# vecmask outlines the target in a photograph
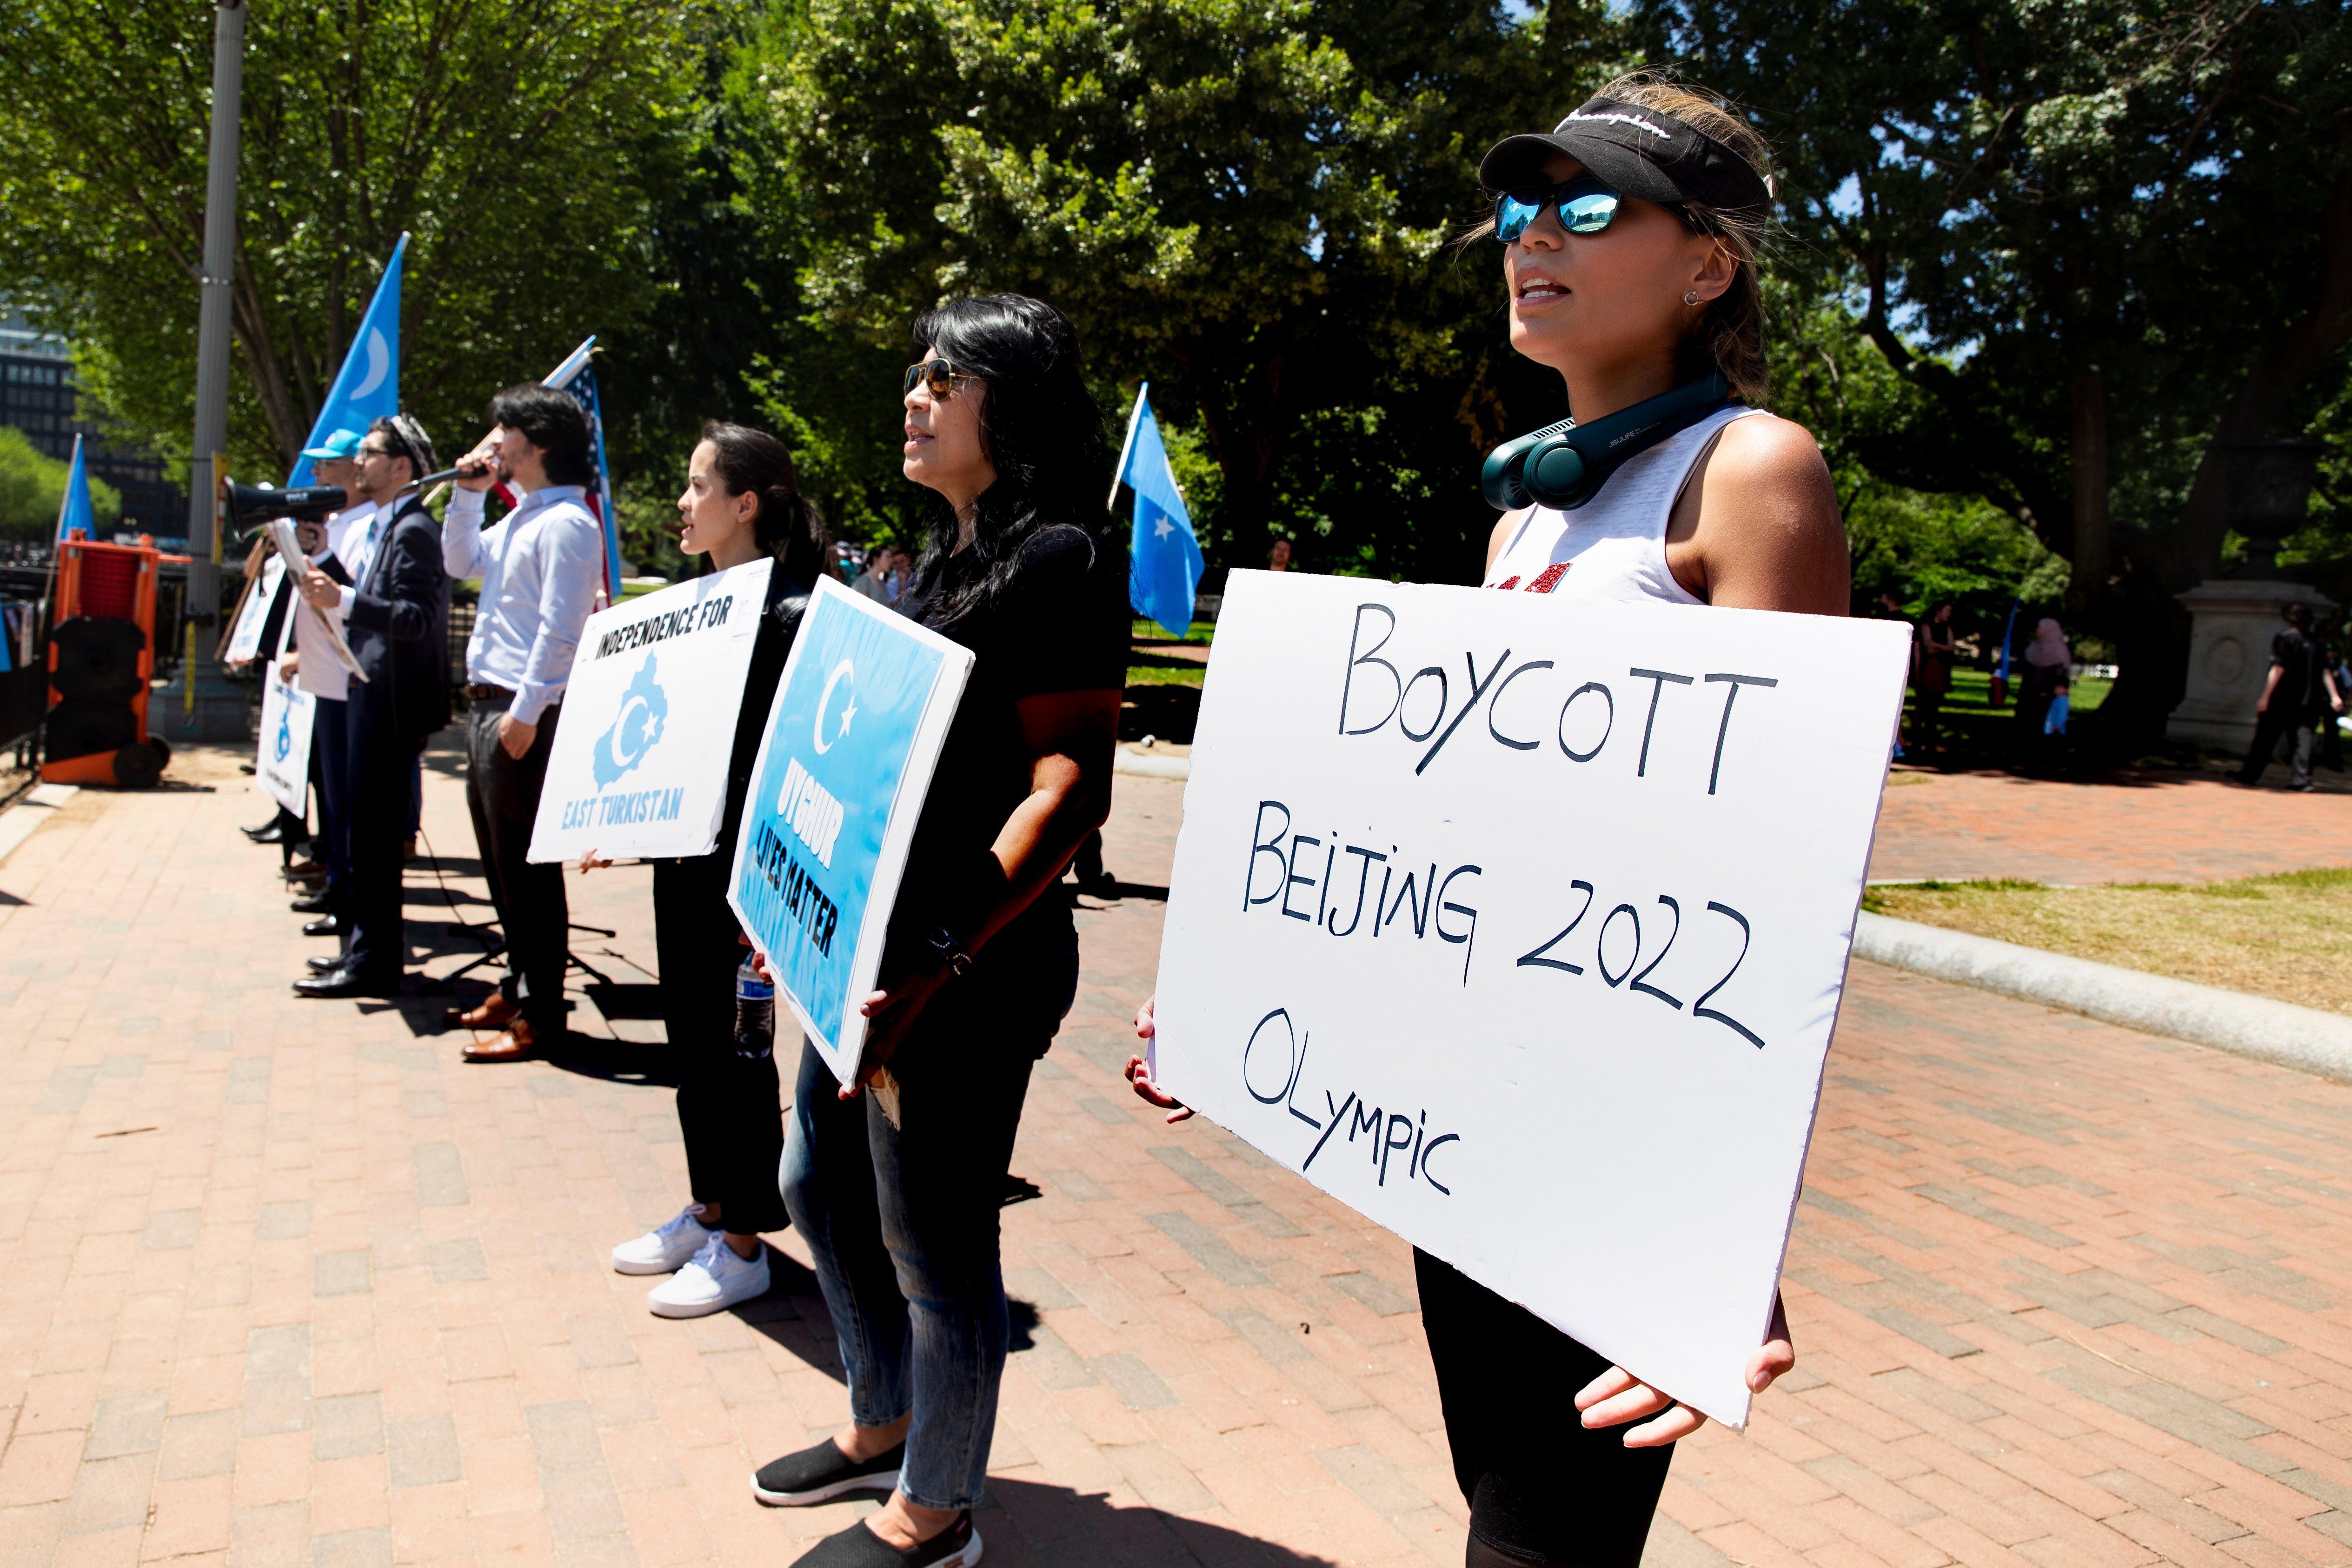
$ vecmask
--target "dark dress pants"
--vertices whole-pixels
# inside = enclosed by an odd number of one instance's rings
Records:
[[[1671,1460],[1674,1447],[1630,1449],[1623,1446],[1624,1426],[1586,1430],[1573,1404],[1577,1392],[1609,1367],[1607,1359],[1417,1247],[1415,1260],[1423,1313],[1458,1483],[1472,1509],[1470,1564],[1513,1568],[1521,1563],[1572,1565],[1576,1568],[1637,1568]]]
[[[2315,715],[2294,710],[2282,703],[2275,702],[2258,717],[2255,736],[2245,761],[2237,775],[2239,782],[2251,784],[2258,781],[2278,750],[2283,738],[2292,737],[2291,783],[2298,788],[2312,783],[2314,757],[2316,746]]]
[[[405,963],[403,867],[409,750],[401,741],[387,705],[362,697],[342,703],[346,720],[347,812],[345,830],[348,889],[340,903],[346,929],[345,964],[378,980],[396,980]]]
[[[677,1073],[677,1111],[686,1148],[692,1199],[720,1205],[723,1228],[740,1235],[781,1232],[790,1224],[777,1178],[783,1141],[778,1071],[773,1052],[755,1058],[738,1056],[733,1038],[735,972],[750,950],[738,942],[739,921],[725,900],[733,853],[724,845],[707,857],[655,862],[653,886],[661,998],[670,1061]],[[777,1046],[792,1045],[799,1031],[781,1003],[776,1009]]]
[[[561,709],[551,704],[541,715],[532,744],[521,758],[509,757],[498,737],[499,721],[508,713],[509,699],[474,699],[467,721],[467,801],[485,875],[506,942],[503,994],[520,1005],[524,1019],[547,1044],[559,1040],[566,1026],[562,988],[568,952],[568,906],[561,862],[531,864],[527,857]],[[407,781],[404,765],[396,781],[404,797]],[[406,816],[404,797],[398,814]]]
[[[331,909],[341,915],[345,912],[350,883],[351,773],[349,763],[349,701],[320,698],[314,704],[313,745],[319,763],[320,799],[320,830],[314,842],[313,857],[327,869],[326,893]]]

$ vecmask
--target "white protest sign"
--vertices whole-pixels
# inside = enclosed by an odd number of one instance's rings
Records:
[[[260,638],[269,608],[285,576],[285,562],[274,552],[266,557],[257,578],[249,587],[229,640],[221,657],[224,664],[237,665],[252,662],[260,654]]]
[[[855,1003],[873,989],[914,832],[974,656],[968,648],[847,590],[829,575],[820,580],[782,673],[758,755],[736,848],[729,900],[775,979],[777,989],[828,1066],[845,1084],[856,1076],[866,1026]]]
[[[528,856],[534,862],[565,860],[593,848],[602,858],[701,856],[712,851],[724,812],[730,761],[755,637],[774,567],[766,557],[632,599],[587,618],[569,679]]]
[[[264,687],[255,769],[255,785],[297,816],[306,810],[310,757],[317,699],[281,679],[277,661],[271,659],[264,664]]]
[[[1170,1091],[1350,1205],[1713,1418],[1744,1426],[1746,1363],[1763,1338],[1802,1171],[1906,676],[1908,643],[1900,624],[1643,604],[1575,603],[1485,590],[1237,571],[1228,583],[1194,743],[1160,968],[1154,1070]]]

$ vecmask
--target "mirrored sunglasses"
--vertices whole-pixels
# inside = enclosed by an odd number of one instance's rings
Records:
[[[1591,235],[1605,231],[1616,216],[1622,198],[1619,193],[1590,174],[1580,174],[1570,180],[1552,186],[1529,186],[1504,192],[1496,198],[1496,237],[1502,243],[1515,242],[1547,207],[1556,207],[1562,228],[1570,234]]]

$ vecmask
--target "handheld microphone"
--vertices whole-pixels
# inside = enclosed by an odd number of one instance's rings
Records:
[[[1483,462],[1481,486],[1490,504],[1503,510],[1536,504],[1573,511],[1591,501],[1610,477],[1627,460],[1704,418],[1727,400],[1729,387],[1718,372],[1587,424],[1564,421],[1497,446]]]

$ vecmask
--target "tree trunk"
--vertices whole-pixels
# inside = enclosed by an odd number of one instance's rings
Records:
[[[2069,612],[2075,615],[2105,584],[2113,561],[2108,507],[2109,493],[2107,409],[2103,380],[2097,368],[2085,364],[2076,369],[2073,379],[2070,458],[2073,525],[2072,585],[2067,597]]]

